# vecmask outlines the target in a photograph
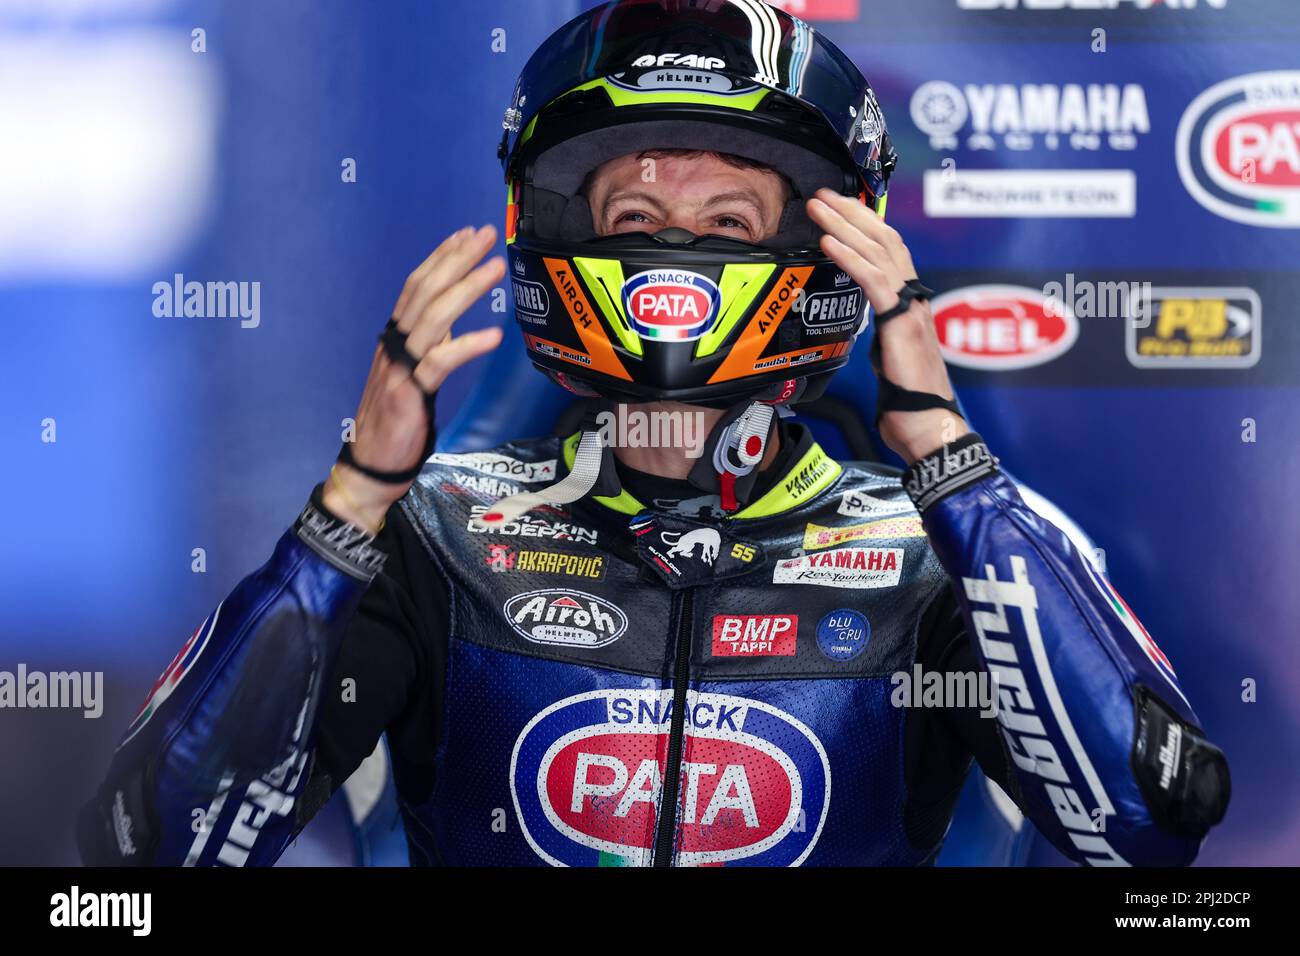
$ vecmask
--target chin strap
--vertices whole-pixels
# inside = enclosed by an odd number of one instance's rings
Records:
[[[738,417],[725,426],[714,441],[712,458],[721,508],[728,513],[738,510],[741,505],[736,492],[738,479],[751,475],[764,456],[774,414],[773,406],[759,402],[752,402],[745,407]]]
[[[754,401],[737,404],[716,425],[706,442],[713,452],[702,455],[687,479],[701,490],[718,494],[722,509],[729,513],[738,510],[747,500],[757,477],[757,466],[764,458],[776,410],[772,404]],[[611,448],[604,445],[600,431],[585,421],[571,470],[558,482],[537,491],[523,491],[501,498],[485,514],[472,519],[474,526],[485,530],[498,527],[540,507],[572,504],[591,495],[616,497],[622,490]]]
[[[540,507],[571,504],[590,495],[601,481],[602,473],[617,478],[608,448],[603,447],[600,432],[593,430],[583,430],[570,471],[562,479],[538,491],[521,491],[498,500],[494,506],[480,517],[472,519],[474,526],[489,529],[516,519],[525,513]]]
[[[870,360],[878,381],[876,421],[877,428],[884,413],[888,411],[920,411],[935,408],[945,409],[964,419],[964,415],[954,400],[949,400],[933,393],[915,391],[900,387],[884,376],[881,355],[881,330],[886,322],[906,313],[913,301],[927,300],[932,297],[933,291],[926,287],[917,278],[906,281],[903,287],[898,291],[899,301],[895,306],[876,315],[876,330],[870,350]]]

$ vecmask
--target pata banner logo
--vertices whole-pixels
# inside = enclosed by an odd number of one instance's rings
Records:
[[[1214,85],[1195,98],[1183,114],[1178,127],[1175,146],[1178,171],[1186,189],[1203,206],[1222,217],[1247,224],[1272,227],[1300,227],[1300,71],[1276,71],[1239,76]]]
[[[528,843],[539,856],[555,866],[648,865],[654,846],[673,704],[670,690],[608,689],[581,694],[558,701],[537,714],[520,733],[511,758],[510,783],[516,810]],[[686,699],[684,759],[679,797],[676,865],[735,864],[778,866],[802,864],[816,844],[825,821],[830,795],[830,768],[823,745],[806,725],[783,711],[762,702],[729,695],[689,692]]]

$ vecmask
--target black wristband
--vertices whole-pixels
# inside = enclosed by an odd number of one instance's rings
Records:
[[[998,464],[979,435],[971,432],[916,461],[905,471],[904,488],[919,511],[923,513],[938,501],[998,472]]]
[[[899,301],[895,306],[875,315],[877,328],[885,322],[905,313],[910,307],[912,302],[929,299],[933,296],[933,291],[915,279],[906,280],[902,288],[898,290]]]
[[[323,500],[323,484],[319,484],[313,491],[310,499],[296,520],[294,530],[298,538],[321,557],[340,571],[368,583],[381,572],[388,555],[372,545],[376,536],[336,516],[325,507]]]
[[[354,456],[349,442],[344,442],[336,460],[355,469],[373,480],[388,484],[404,484],[413,480],[420,474],[436,443],[436,391],[426,393],[414,378],[414,371],[420,360],[408,352],[405,347],[408,336],[397,328],[396,318],[391,318],[378,338],[386,354],[392,361],[410,369],[413,383],[423,392],[429,425],[424,448],[418,461],[408,469],[395,472],[374,469],[358,461]]]

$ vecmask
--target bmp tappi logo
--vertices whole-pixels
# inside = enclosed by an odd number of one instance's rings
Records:
[[[932,311],[942,353],[948,362],[964,367],[989,370],[1019,369],[1043,364],[1060,356],[1073,345],[1078,335],[1078,322],[1068,305],[1059,299],[1051,298],[1032,288],[1001,285],[980,285],[962,288],[934,297]]]
[[[536,715],[519,734],[511,759],[510,785],[523,833],[538,856],[555,866],[644,865],[651,862],[673,710],[672,691],[608,689],[581,694],[556,702]],[[822,830],[830,800],[831,769],[822,743],[808,727],[788,713],[762,702],[737,696],[691,692],[687,693],[684,716],[685,740],[675,842],[677,866],[740,864],[773,866],[800,865],[812,851]]]
[[[681,270],[650,270],[633,275],[624,282],[622,293],[626,314],[633,329],[644,338],[672,341],[687,341],[697,339],[707,330],[720,302],[720,293],[716,284],[702,274]]]
[[[1300,227],[1300,71],[1271,71],[1239,76],[1214,85],[1195,98],[1183,114],[1178,127],[1175,147],[1178,172],[1186,189],[1203,206],[1222,217],[1247,224],[1272,227]]]

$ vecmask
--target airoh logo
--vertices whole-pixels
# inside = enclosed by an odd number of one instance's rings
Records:
[[[1300,226],[1300,70],[1255,73],[1236,77],[1211,86],[1190,103],[1179,122],[1175,144],[1177,168],[1184,186],[1196,201],[1219,216],[1249,225],[1292,228]]]
[[[519,733],[510,762],[510,786],[520,823],[529,845],[543,859],[555,866],[646,865],[652,861],[674,703],[672,690],[626,689],[597,690],[562,699],[539,712]],[[811,729],[786,711],[760,701],[737,696],[688,691],[684,712],[685,753],[678,799],[674,863],[679,866],[742,864],[773,866],[799,865],[809,856],[820,836],[830,802],[831,772],[825,749]]]
[[[543,589],[517,595],[507,600],[503,606],[503,614],[514,630],[532,643],[589,648],[598,648],[613,643],[625,632],[629,621],[622,609],[605,599],[585,592],[567,589]]]
[[[622,294],[626,314],[633,329],[644,338],[669,341],[691,341],[704,334],[716,313],[721,297],[717,285],[707,277],[691,271],[674,269],[657,269],[637,273],[624,282]]]

